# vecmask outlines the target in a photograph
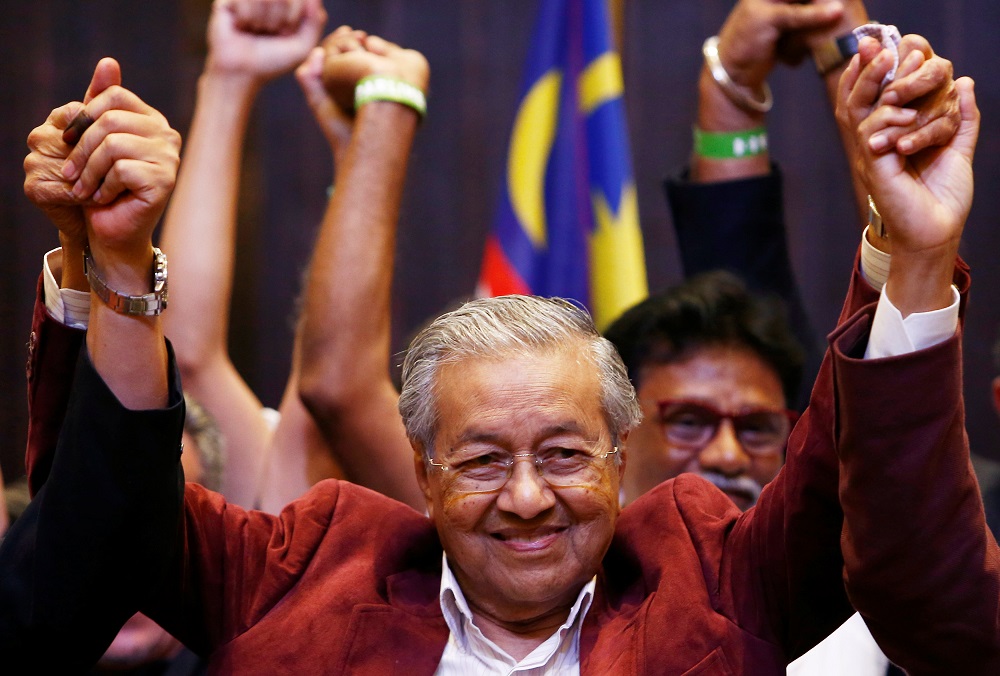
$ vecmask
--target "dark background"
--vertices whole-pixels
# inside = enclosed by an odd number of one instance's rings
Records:
[[[532,0],[327,0],[331,29],[345,22],[422,51],[433,66],[428,117],[418,137],[402,214],[394,305],[394,333],[397,350],[416,326],[474,288],[484,239],[492,218],[536,3]],[[202,65],[209,0],[36,0],[5,5],[0,17],[0,331],[0,460],[8,480],[22,473],[26,420],[24,363],[34,291],[43,253],[56,244],[56,234],[22,193],[25,137],[55,106],[81,98],[97,59],[108,54],[122,62],[125,83],[184,133],[189,125],[196,79]],[[231,348],[238,367],[266,405],[276,405],[288,374],[294,301],[331,178],[328,151],[290,74],[263,90],[251,128],[244,177]],[[625,0],[623,27],[625,89],[651,290],[659,290],[682,277],[660,181],[683,166],[689,151],[701,41],[717,31],[733,3],[728,0]],[[974,76],[984,123],[976,161],[977,195],[962,247],[975,279],[965,337],[968,424],[974,452],[1000,461],[998,422],[987,393],[994,370],[989,353],[1000,321],[1000,283],[997,179],[1000,175],[999,75],[992,47],[1000,21],[1000,3],[986,0],[917,3],[903,0],[874,0],[867,5],[872,17],[927,36],[936,50],[954,61],[957,73]],[[793,261],[815,324],[822,334],[834,328],[861,228],[852,206],[847,169],[820,82],[809,63],[796,70],[781,68],[770,78],[776,102],[768,124],[773,157],[783,165]],[[992,477],[992,463],[981,463],[982,477]],[[927,383],[927,396],[934,396],[935,383]]]

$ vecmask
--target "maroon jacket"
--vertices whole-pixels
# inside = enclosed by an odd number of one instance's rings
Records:
[[[852,610],[846,596],[864,616],[888,656],[912,673],[1000,673],[1000,554],[986,527],[964,436],[959,338],[914,354],[879,361],[862,361],[875,296],[856,274],[841,325],[834,334],[808,410],[790,437],[785,469],[766,488],[756,508],[741,514],[724,495],[696,476],[684,475],[662,485],[622,511],[580,639],[583,674],[775,674],[847,618]],[[176,420],[135,425],[136,414],[120,408],[83,358],[66,425],[81,433],[63,441],[53,474],[92,462],[93,448],[129,469],[114,473],[122,495],[99,496],[108,506],[141,520],[177,546],[161,578],[161,561],[136,559],[130,537],[106,537],[84,555],[98,558],[100,569],[86,584],[146,582],[142,609],[211,661],[218,673],[433,673],[449,635],[437,599],[442,551],[430,521],[402,504],[345,482],[324,481],[276,517],[227,505],[222,497],[191,484],[185,490],[183,515],[172,520],[170,482],[176,482],[176,459],[124,460],[131,450],[159,445]],[[59,399],[32,402],[32,441],[47,438],[39,429],[60,421]],[[137,605],[140,594],[110,591],[109,608]],[[38,383],[43,347],[35,348],[31,393],[51,392]],[[41,471],[46,448],[29,449],[29,466]],[[43,314],[34,332],[42,347],[52,323]],[[49,503],[71,500],[66,488],[43,495]],[[969,280],[962,269],[957,278],[964,292]],[[109,621],[97,611],[95,623]],[[131,439],[115,432],[129,428]]]

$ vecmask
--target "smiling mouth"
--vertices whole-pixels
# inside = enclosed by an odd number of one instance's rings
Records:
[[[531,552],[544,550],[549,547],[567,528],[561,527],[539,531],[522,532],[514,531],[504,531],[491,533],[491,537],[501,542],[507,547],[518,552]]]

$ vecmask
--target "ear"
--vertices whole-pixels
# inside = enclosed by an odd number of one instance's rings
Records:
[[[620,436],[618,454],[620,458],[620,462],[618,466],[619,476],[619,481],[621,484],[624,480],[624,475],[627,462],[627,440],[629,435],[629,431],[627,431]]]
[[[426,507],[428,516],[433,520],[434,516],[433,499],[427,465],[424,459],[424,454],[423,445],[416,442],[411,441],[411,445],[414,450],[414,468],[418,484],[425,498]]]
[[[992,382],[993,396],[993,400],[995,408],[1000,415],[1000,376],[996,376]]]

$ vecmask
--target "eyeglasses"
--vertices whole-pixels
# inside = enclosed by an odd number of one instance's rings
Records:
[[[427,464],[445,473],[450,478],[452,490],[463,493],[485,493],[500,490],[511,478],[515,462],[521,458],[532,458],[538,475],[550,486],[555,488],[587,486],[601,482],[605,460],[620,451],[617,446],[605,453],[595,455],[581,450],[560,447],[542,450],[535,453],[520,453],[512,454],[496,450],[484,453],[477,453],[458,451],[450,463],[439,463],[429,458],[425,458]]]
[[[658,402],[659,422],[667,442],[679,448],[690,451],[697,451],[705,447],[715,436],[722,421],[731,420],[736,436],[744,450],[751,455],[768,455],[782,450],[793,425],[799,413],[787,409],[749,408],[734,412],[724,411],[705,403],[686,400],[664,400]]]

